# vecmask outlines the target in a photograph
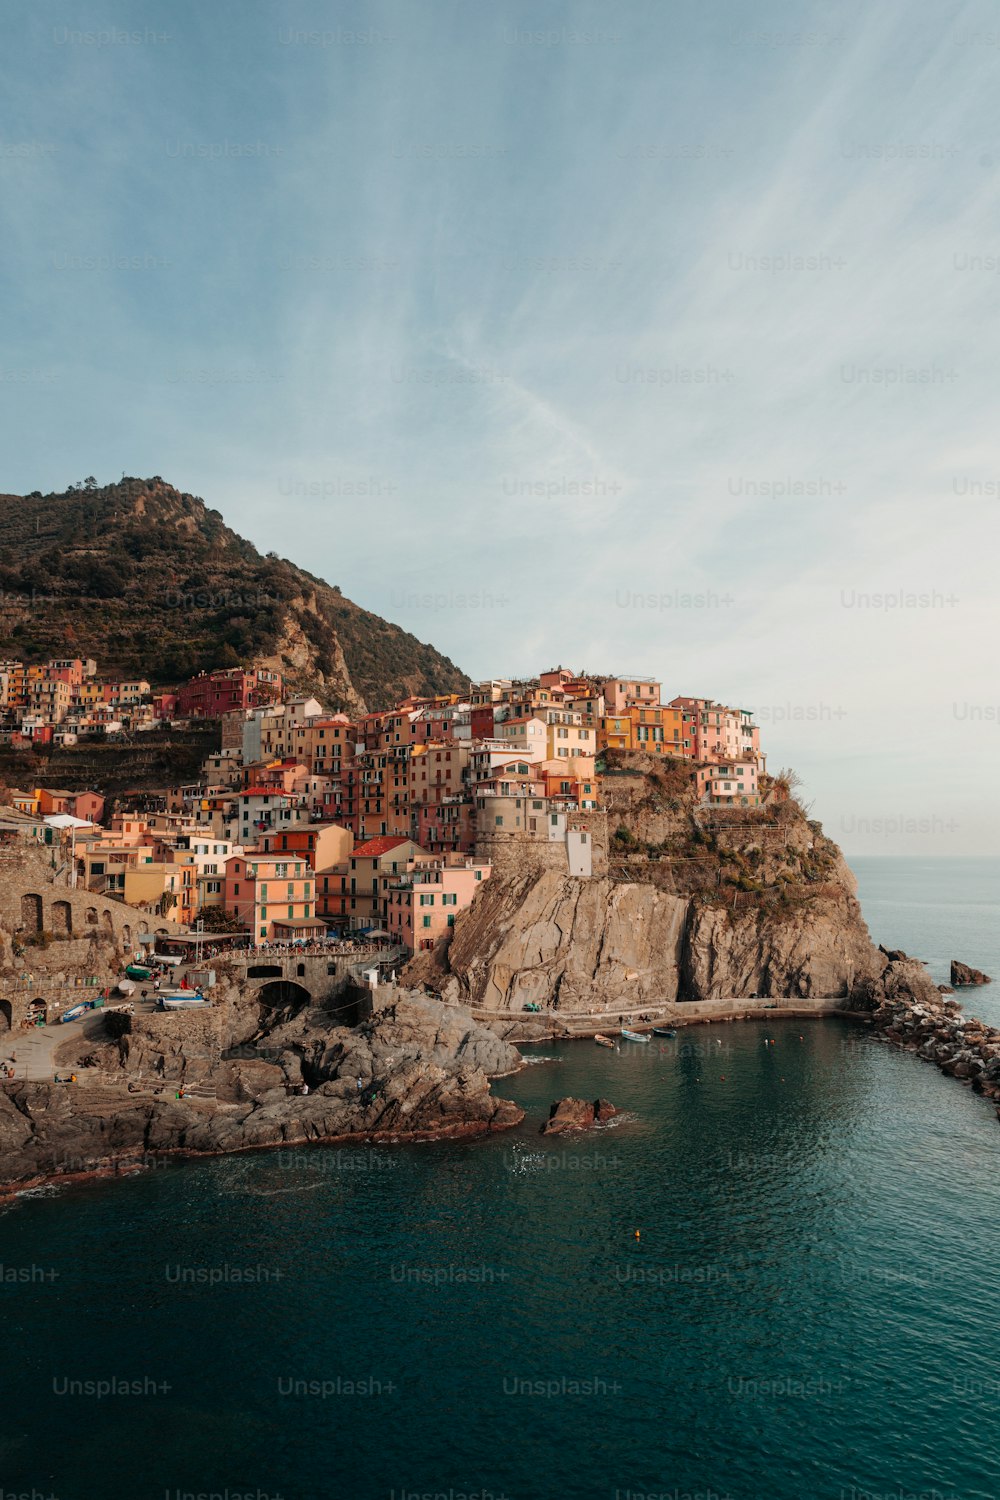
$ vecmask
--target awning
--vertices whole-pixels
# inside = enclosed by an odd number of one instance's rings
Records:
[[[325,933],[326,929],[325,923],[318,919],[295,918],[273,920],[273,926],[291,930],[321,931]]]

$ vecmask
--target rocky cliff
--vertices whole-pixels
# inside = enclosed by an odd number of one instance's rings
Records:
[[[456,925],[450,946],[412,963],[406,975],[483,1011],[523,1011],[525,1005],[576,1013],[673,1005],[689,1001],[734,998],[838,997],[848,1001],[881,976],[886,960],[872,942],[857,902],[855,881],[838,850],[791,800],[779,811],[718,827],[709,823],[688,804],[653,812],[659,837],[655,847],[639,836],[649,831],[648,811],[619,802],[618,855],[607,878],[580,881],[547,869],[513,879],[491,878]]]

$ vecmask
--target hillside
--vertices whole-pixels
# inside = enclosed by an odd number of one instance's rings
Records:
[[[327,583],[275,554],[261,555],[253,545],[226,526],[220,513],[155,477],[46,495],[0,496],[0,655],[32,660],[73,654],[96,657],[102,672],[146,677],[156,686],[174,686],[204,668],[254,664],[281,669],[297,688],[319,690],[327,706],[356,712],[388,706],[408,694],[456,691],[468,680],[451,661],[400,628],[359,607]]]

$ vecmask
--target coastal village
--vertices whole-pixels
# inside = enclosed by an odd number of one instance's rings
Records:
[[[56,847],[72,886],[150,913],[186,932],[253,947],[358,938],[390,941],[410,955],[441,943],[485,880],[523,853],[586,879],[606,855],[607,827],[602,773],[620,751],[683,767],[698,803],[718,809],[759,807],[778,792],[768,784],[758,730],[749,711],[698,697],[664,697],[660,683],[649,677],[590,675],[558,667],[524,680],[498,678],[471,684],[466,693],[408,698],[391,709],[354,718],[326,710],[317,696],[289,691],[276,670],[233,668],[200,674],[173,692],[155,692],[146,679],[109,680],[92,659],[64,659],[38,665],[0,661],[0,743],[19,750],[128,738],[211,720],[219,726],[218,748],[205,759],[197,782],[105,798],[100,788],[73,791],[41,785],[6,789],[0,809],[0,842],[24,841]]]

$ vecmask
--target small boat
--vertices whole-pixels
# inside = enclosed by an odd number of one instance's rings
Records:
[[[210,1004],[207,998],[198,992],[186,991],[178,991],[174,992],[161,992],[159,997],[161,1006],[166,1009],[199,1008]]]
[[[152,969],[136,964],[130,964],[125,968],[125,973],[128,978],[141,981],[147,980],[152,977]]]
[[[614,1048],[615,1044],[614,1039],[599,1033],[594,1035],[594,1043],[607,1047]]]
[[[676,1029],[663,1027],[653,1027],[653,1035],[670,1038],[676,1038]]]
[[[124,997],[128,997],[135,993],[136,986],[131,980],[120,980],[115,988],[116,993]]]
[[[83,1017],[91,1007],[91,1002],[88,1001],[79,1003],[63,1013],[61,1020],[62,1023],[72,1022]]]
[[[631,1031],[622,1026],[620,1035],[623,1039],[634,1042],[647,1043],[650,1041],[649,1036]]]

